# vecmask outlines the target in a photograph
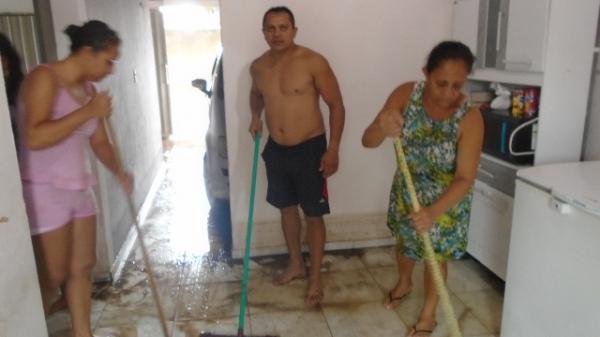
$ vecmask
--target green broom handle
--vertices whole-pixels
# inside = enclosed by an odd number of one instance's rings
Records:
[[[243,265],[242,287],[240,303],[240,310],[238,328],[238,336],[243,336],[243,332],[245,324],[245,314],[247,302],[247,297],[249,273],[249,266],[250,248],[252,240],[252,232],[254,213],[254,207],[256,188],[256,184],[258,160],[260,141],[260,134],[256,132],[255,136],[254,151],[252,168],[250,196],[248,212],[246,239],[245,251]]]
[[[430,236],[428,232],[424,232],[419,234],[424,244],[425,256],[426,261],[430,267],[430,271],[440,299],[440,303],[442,307],[445,318],[449,326],[450,337],[462,337],[458,322],[451,304],[447,289],[441,273],[440,267],[435,258],[435,254]],[[414,211],[418,212],[421,208],[418,200],[412,178],[406,162],[401,140],[399,137],[394,139],[394,145],[397,159],[397,163],[404,177]]]

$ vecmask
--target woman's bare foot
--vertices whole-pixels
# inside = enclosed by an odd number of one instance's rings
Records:
[[[305,300],[306,305],[313,307],[320,305],[324,297],[323,289],[321,283],[320,278],[313,279],[311,276],[307,293]]]
[[[295,267],[289,266],[284,270],[275,275],[272,281],[273,285],[280,286],[285,285],[292,281],[292,280],[297,279],[304,278],[306,274],[305,266]]]
[[[85,333],[85,332],[81,334],[76,334],[74,331],[72,335],[74,337],[98,337],[98,336],[94,334],[90,331],[89,333]]]
[[[393,289],[389,291],[385,300],[384,305],[386,309],[391,310],[395,309],[406,296],[411,292],[412,286],[409,284],[404,285],[399,282]]]
[[[67,303],[65,298],[62,294],[57,300],[52,303],[48,309],[47,316],[49,316],[57,312],[68,309],[67,308]]]

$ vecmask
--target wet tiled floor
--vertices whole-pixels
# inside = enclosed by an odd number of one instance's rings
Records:
[[[242,273],[241,261],[228,262],[219,249],[222,245],[210,223],[218,223],[219,218],[208,220],[210,206],[205,196],[202,175],[201,148],[176,145],[167,158],[167,173],[143,230],[155,273],[171,337],[197,336],[202,332],[236,335],[239,314],[240,284]],[[276,287],[271,284],[272,275],[286,264],[283,256],[252,259],[249,286],[249,304],[246,321],[245,335],[276,335],[282,337],[367,337],[404,336],[415,321],[423,299],[422,281],[423,265],[418,265],[413,276],[413,292],[394,310],[386,310],[382,304],[386,292],[395,284],[397,277],[392,246],[350,251],[330,252],[324,257],[323,278],[325,298],[321,308],[307,308],[303,302],[307,280],[295,280],[286,286]],[[94,294],[92,320],[95,336],[136,337],[163,337],[160,327],[139,248],[132,252],[121,277],[114,285],[99,286]],[[450,264],[448,286],[452,302],[464,336],[490,337],[499,336],[503,289],[502,283],[474,260],[467,258]],[[63,310],[47,318],[51,337],[70,336],[68,316]],[[432,336],[447,336],[447,327],[439,311],[439,324]]]

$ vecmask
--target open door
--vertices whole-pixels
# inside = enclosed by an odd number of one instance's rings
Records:
[[[35,336],[48,337],[44,317],[30,234],[22,192],[22,188],[18,166],[5,89],[4,81],[0,81],[0,230],[0,265],[2,269],[0,276],[0,336]]]
[[[167,56],[164,25],[162,15],[162,14],[158,8],[150,9],[152,32],[153,36],[158,84],[161,119],[161,129],[163,142],[169,139],[173,131],[172,126],[170,106],[169,87],[167,72]]]

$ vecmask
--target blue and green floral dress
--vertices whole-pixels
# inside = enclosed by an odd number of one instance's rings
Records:
[[[408,166],[411,173],[419,201],[423,207],[433,204],[452,182],[456,167],[456,159],[458,147],[458,131],[460,122],[468,110],[468,102],[463,102],[451,118],[439,121],[433,120],[426,114],[423,103],[424,82],[416,83],[404,113],[404,127],[402,141]],[[467,236],[472,196],[470,191],[460,202],[434,221],[434,225],[430,233],[437,260],[459,259],[465,252],[467,245]],[[414,260],[422,260],[424,256],[423,242],[416,232],[408,216],[412,209],[409,195],[401,172],[398,168],[395,174],[390,195],[390,203],[388,213],[388,226],[396,237],[399,252]]]

